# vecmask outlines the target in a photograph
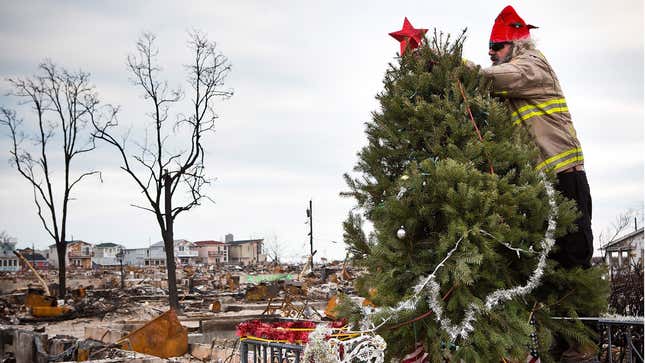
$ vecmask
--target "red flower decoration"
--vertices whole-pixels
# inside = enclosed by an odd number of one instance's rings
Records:
[[[287,321],[265,322],[258,320],[250,320],[239,324],[236,326],[236,335],[240,337],[256,337],[264,339],[279,341],[287,341],[291,343],[307,343],[309,334],[316,328],[316,323],[309,321]],[[346,325],[345,320],[331,322],[330,327],[335,328],[339,328]],[[301,330],[303,329],[312,329],[310,330]]]

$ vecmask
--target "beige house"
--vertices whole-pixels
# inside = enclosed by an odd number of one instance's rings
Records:
[[[255,239],[252,240],[227,241],[226,244],[228,246],[229,262],[233,264],[249,265],[266,261],[266,256],[263,252],[263,239]]]
[[[211,240],[205,241],[199,241],[193,242],[198,252],[199,260],[202,264],[213,265],[226,264],[229,260],[228,246],[223,242]]]
[[[70,267],[82,269],[92,269],[92,244],[79,240],[67,241],[66,258],[66,265]],[[51,266],[58,269],[58,256],[56,250],[56,244],[49,245],[49,261]]]

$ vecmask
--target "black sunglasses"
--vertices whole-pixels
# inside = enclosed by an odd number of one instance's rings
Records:
[[[497,52],[498,51],[502,49],[503,49],[506,44],[509,44],[509,42],[494,42],[496,43],[490,42],[489,45],[489,49],[490,49]]]

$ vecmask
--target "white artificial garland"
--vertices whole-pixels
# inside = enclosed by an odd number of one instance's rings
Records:
[[[316,328],[309,336],[309,342],[305,348],[303,362],[330,363],[342,363],[363,362],[384,363],[384,352],[387,346],[385,340],[378,335],[372,334],[363,334],[353,338],[343,340],[333,337],[325,341],[325,338],[332,335],[332,329],[325,324],[320,324]]]

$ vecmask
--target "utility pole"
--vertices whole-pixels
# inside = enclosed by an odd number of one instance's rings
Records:
[[[313,261],[313,257],[317,251],[313,251],[313,219],[312,202],[310,199],[309,203],[309,207],[306,211],[306,216],[307,214],[308,219],[307,223],[309,223],[310,229],[309,233],[310,239],[310,255],[308,258],[308,260],[299,276],[312,276],[314,267]]]
[[[307,217],[309,217],[309,222],[310,230],[309,234],[310,238],[310,256],[313,263],[313,257],[317,251],[313,251],[313,217],[312,204],[312,200],[310,200],[309,203],[309,207],[307,210]]]

